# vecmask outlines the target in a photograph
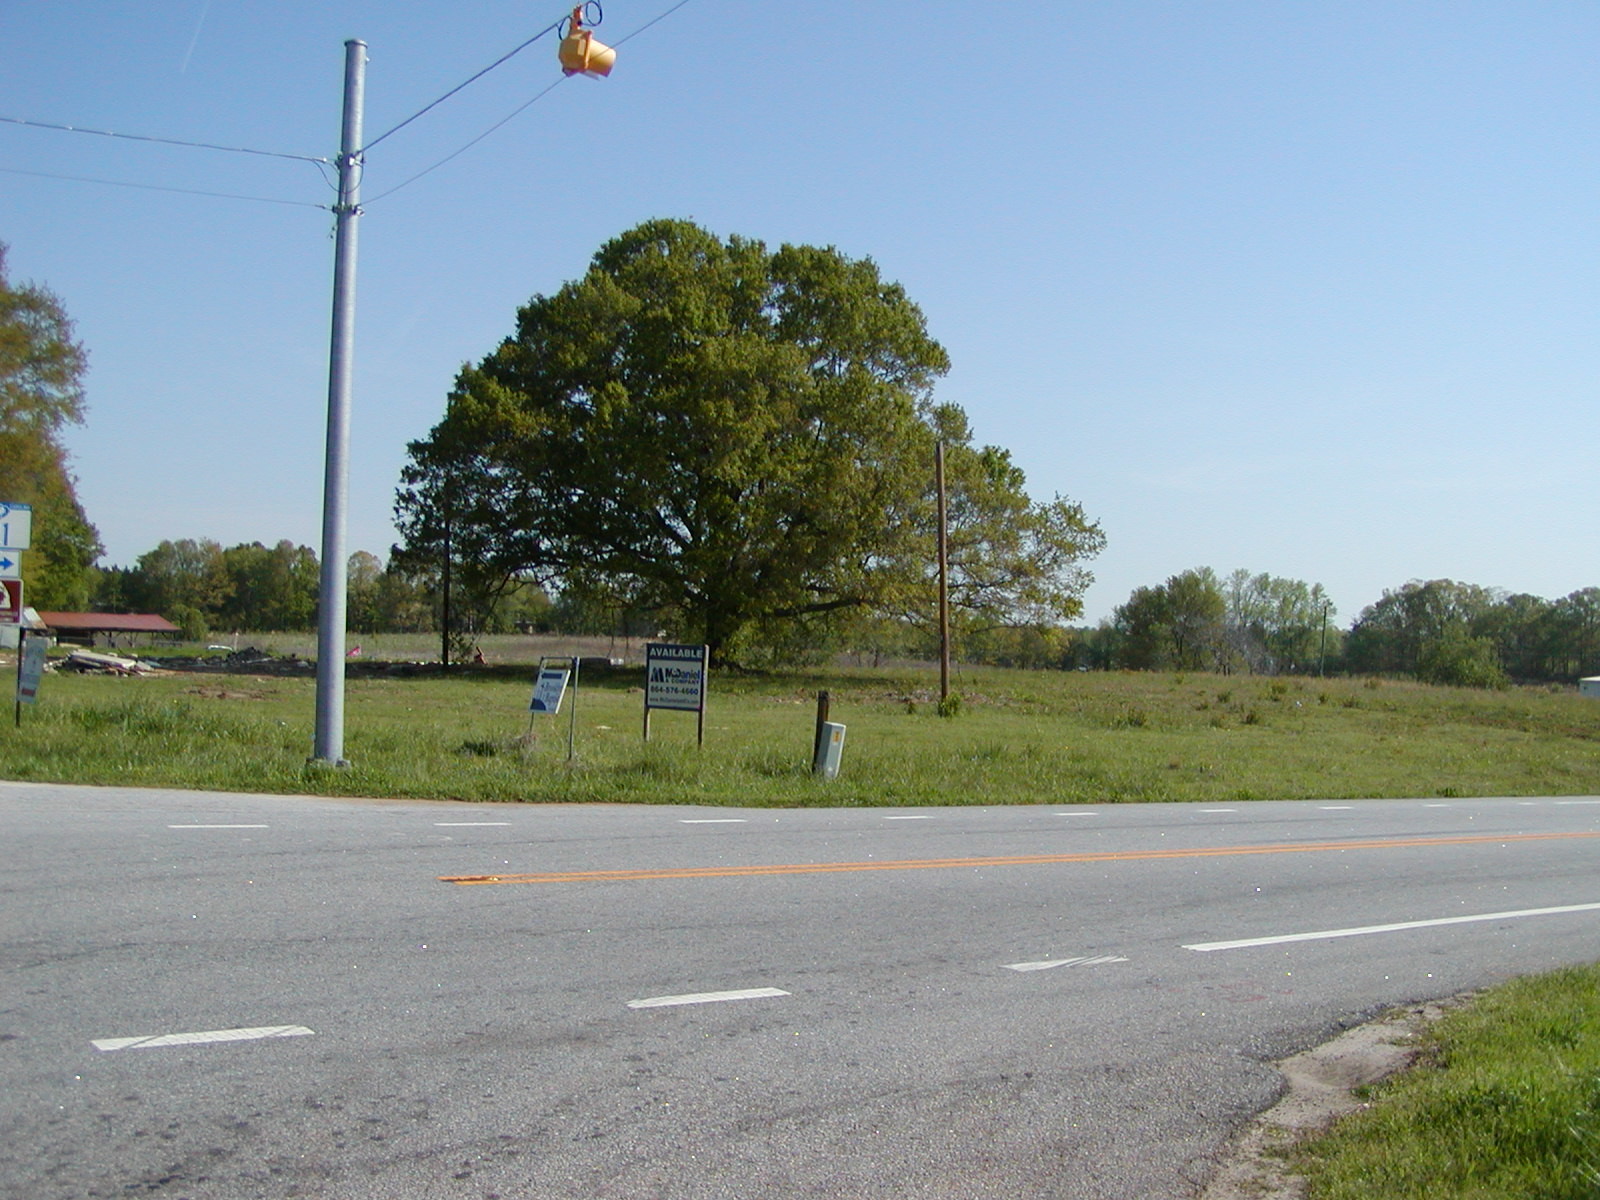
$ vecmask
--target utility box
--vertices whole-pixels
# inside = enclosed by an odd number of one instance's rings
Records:
[[[1600,698],[1600,676],[1584,677],[1579,680],[1579,694],[1588,697]]]
[[[835,778],[839,772],[846,729],[845,725],[840,723],[824,722],[821,728],[822,735],[818,742],[813,765],[813,775],[828,781]]]

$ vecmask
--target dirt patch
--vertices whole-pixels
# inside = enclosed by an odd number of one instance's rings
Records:
[[[1418,1052],[1419,1035],[1443,1013],[1465,1001],[1465,997],[1404,1008],[1346,1032],[1331,1041],[1277,1063],[1288,1088],[1281,1100],[1263,1113],[1234,1140],[1200,1200],[1304,1200],[1305,1180],[1289,1172],[1286,1151],[1298,1141],[1327,1129],[1339,1118],[1368,1106],[1355,1092],[1411,1066]]]
[[[267,698],[267,694],[259,691],[231,690],[221,687],[198,686],[184,689],[185,694],[197,695],[205,698],[225,700],[263,700]]]

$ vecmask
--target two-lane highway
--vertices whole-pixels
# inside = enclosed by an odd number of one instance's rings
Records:
[[[1179,1197],[1193,1194],[1229,1132],[1275,1095],[1272,1061],[1383,1008],[1600,956],[1600,798],[1142,806],[782,810],[464,805],[0,784],[0,971],[0,1193],[31,1197],[739,1197]]]

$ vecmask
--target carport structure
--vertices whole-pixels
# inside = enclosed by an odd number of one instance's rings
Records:
[[[129,647],[139,644],[139,637],[174,639],[181,637],[181,629],[157,614],[76,613],[40,611],[37,615],[57,642],[95,647],[97,637],[105,637],[107,647],[115,648],[120,644]]]

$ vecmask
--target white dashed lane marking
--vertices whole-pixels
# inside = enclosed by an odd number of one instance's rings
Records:
[[[113,1051],[137,1048],[150,1048],[269,1039],[313,1035],[313,1030],[302,1026],[272,1026],[173,1034],[99,1039],[91,1041],[95,1048],[101,1051]]]
[[[774,988],[756,988],[750,989],[678,995],[667,995],[629,1001],[627,1006],[632,1009],[638,1009],[690,1005],[789,996],[788,992]]]
[[[1128,958],[1112,955],[1095,956],[1006,964],[1004,969],[1020,972],[1029,972],[1046,970],[1061,967],[1091,966],[1127,962]]]
[[[265,824],[248,824],[236,823],[234,824],[169,824],[167,828],[176,830],[227,829],[265,829],[270,827]]]
[[[680,819],[680,823],[697,825],[702,824],[718,824],[747,823],[747,819],[741,818],[694,818],[692,819]]]

